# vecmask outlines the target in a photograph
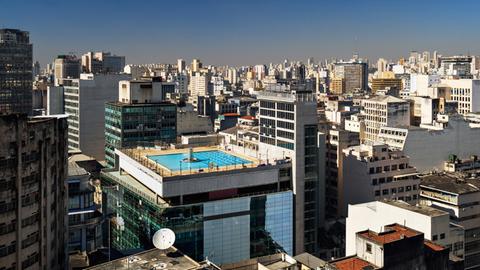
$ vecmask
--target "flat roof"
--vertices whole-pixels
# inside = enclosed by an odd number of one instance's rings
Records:
[[[407,203],[403,201],[393,200],[388,200],[384,201],[381,201],[381,202],[394,206],[407,210],[431,217],[440,216],[447,216],[450,215],[446,212],[429,206],[423,205],[412,205]]]
[[[121,152],[152,170],[161,176],[167,177],[172,176],[188,175],[202,173],[209,173],[236,170],[246,168],[254,168],[261,165],[260,160],[255,158],[231,151],[227,151],[218,146],[212,146],[208,147],[197,147],[191,148],[193,152],[193,157],[198,159],[192,162],[185,159],[189,153],[189,148],[177,149],[159,149],[155,148],[135,149],[120,149]]]
[[[198,263],[182,253],[175,248],[172,247],[164,251],[157,249],[153,249],[115,260],[91,267],[86,269],[94,270],[113,269],[121,270],[134,269],[189,269],[193,270],[208,269],[217,269],[216,267]]]
[[[373,231],[369,230],[358,232],[357,235],[376,243],[380,245],[391,243],[402,240],[406,238],[409,238],[417,236],[422,235],[422,233],[414,230],[407,227],[402,226],[398,224],[394,224],[385,226],[385,232],[377,233]]]
[[[450,174],[432,174],[434,175],[421,176],[421,186],[423,186],[434,189],[451,193],[456,194],[465,194],[477,192],[480,192],[480,178],[465,178],[457,176]]]

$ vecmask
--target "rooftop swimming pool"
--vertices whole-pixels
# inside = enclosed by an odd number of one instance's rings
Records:
[[[250,164],[253,162],[239,157],[222,151],[216,150],[209,151],[193,152],[192,155],[193,161],[188,161],[189,153],[181,153],[161,155],[156,155],[148,156],[149,159],[163,166],[171,171],[175,171],[195,169],[202,169],[209,168],[211,165],[212,168],[237,165],[240,166]]]

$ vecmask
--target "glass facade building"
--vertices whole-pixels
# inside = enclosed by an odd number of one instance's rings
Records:
[[[102,175],[102,184],[120,188],[106,188],[106,211],[124,219],[124,226],[120,227],[112,226],[112,247],[122,252],[128,253],[151,247],[151,238],[158,229],[166,227],[172,229],[176,235],[175,247],[196,260],[202,260],[207,258],[217,264],[223,264],[275,253],[281,251],[293,255],[293,192],[290,190],[217,200],[209,200],[185,205],[169,205],[158,196],[152,194],[133,184],[136,180],[130,176],[114,172],[104,171]]]
[[[32,45],[29,40],[29,33],[27,32],[14,29],[0,29],[0,113],[10,113],[15,112],[31,114],[32,110],[32,82],[33,78],[32,71]]]
[[[105,159],[108,167],[113,167],[115,163],[115,157],[114,152],[115,148],[142,146],[153,146],[154,144],[171,143],[176,141],[176,105],[168,102],[154,103],[130,104],[118,102],[107,102],[105,106]]]

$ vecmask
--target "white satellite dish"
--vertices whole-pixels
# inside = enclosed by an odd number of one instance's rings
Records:
[[[173,246],[173,245],[175,241],[175,234],[171,229],[165,228],[163,228],[154,233],[152,240],[153,244],[156,248],[161,250],[165,250]]]

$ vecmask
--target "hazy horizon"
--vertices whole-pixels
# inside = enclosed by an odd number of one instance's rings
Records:
[[[286,59],[306,61],[307,57],[314,57],[316,61],[333,58],[349,59],[354,52],[373,61],[381,57],[395,61],[400,57],[407,57],[410,51],[437,51],[443,55],[464,54],[480,54],[480,49],[472,44],[480,43],[475,27],[480,25],[480,17],[474,13],[480,6],[480,2],[456,1],[453,9],[450,1],[346,1],[278,1],[268,0],[256,2],[252,0],[237,2],[212,0],[202,1],[99,1],[64,2],[51,0],[41,1],[16,1],[0,0],[0,28],[16,28],[30,32],[31,41],[34,45],[34,60],[38,60],[44,68],[57,55],[72,52],[79,55],[88,51],[109,51],[118,55],[126,55],[126,63],[175,63],[177,58],[183,58],[188,62],[193,58],[199,58],[205,64],[238,66],[280,62]]]

